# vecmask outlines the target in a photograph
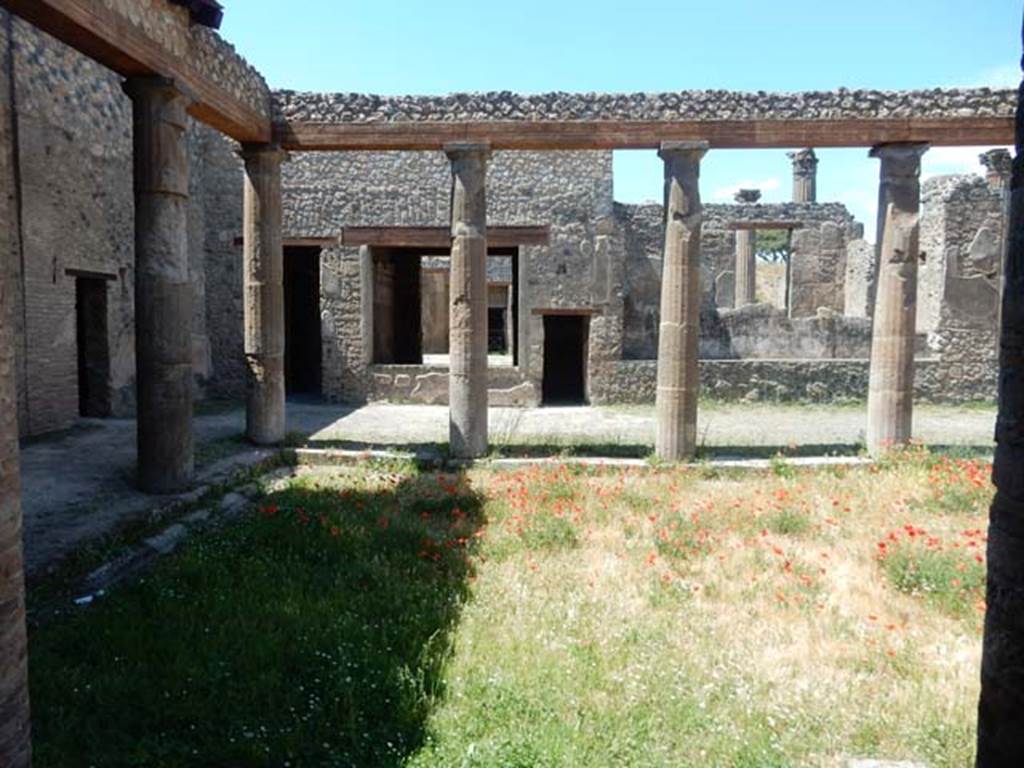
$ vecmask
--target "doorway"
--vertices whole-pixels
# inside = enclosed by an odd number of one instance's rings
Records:
[[[75,281],[76,287],[76,317],[79,414],[84,417],[107,417],[111,413],[110,390],[110,361],[108,337],[107,292],[107,279],[102,277],[77,277]]]
[[[320,310],[320,249],[315,247],[284,247],[285,358],[286,394],[319,396],[321,392],[321,362],[322,356]]]
[[[588,318],[583,315],[545,315],[543,319],[544,329],[544,359],[542,395],[544,405],[586,405],[586,373]]]

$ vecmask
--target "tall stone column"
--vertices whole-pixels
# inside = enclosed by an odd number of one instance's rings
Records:
[[[1000,252],[998,283],[1001,299],[1005,292],[1005,265],[1007,254],[1009,235],[1008,231],[1010,211],[1010,183],[1013,163],[1010,153],[1004,149],[993,149],[980,155],[979,159],[986,172],[986,180],[992,189],[998,193],[1002,202],[999,246]],[[1002,300],[997,311],[997,319],[1001,325]]]
[[[818,160],[812,147],[798,151],[787,153],[792,162],[793,172],[793,203],[811,203],[816,202],[816,177]]]
[[[284,363],[285,341],[283,271],[281,163],[287,155],[276,145],[243,146],[242,155],[245,167],[243,225],[244,248],[243,261],[244,285],[244,338],[247,373],[246,433],[249,440],[258,445],[272,445],[282,442],[285,436],[285,386]]]
[[[450,449],[453,457],[472,458],[485,455],[488,445],[487,324],[486,227],[486,172],[490,149],[486,144],[452,144],[444,147],[452,168],[451,225],[449,359]]]
[[[993,478],[997,490],[990,513],[987,553],[987,591],[978,724],[977,768],[1008,768],[1019,765],[1024,751],[1024,154],[1024,83],[1017,98],[1016,147],[1011,184],[1008,241],[1002,311],[999,398]]]
[[[736,308],[754,303],[756,299],[756,286],[755,231],[747,229],[737,229],[735,233],[736,260],[735,267],[735,297],[734,304]],[[753,189],[740,189],[734,197],[735,202],[742,205],[756,204],[761,198],[761,190]]]
[[[192,406],[191,326],[192,322],[187,229],[188,192],[188,160],[185,136],[187,99],[170,81],[159,78],[131,78],[123,86],[133,103],[136,273],[135,278],[135,320],[136,342],[138,474],[140,487],[150,493],[177,492],[189,486],[194,472]]]
[[[754,303],[756,299],[756,267],[754,243],[754,232],[750,230],[739,229],[735,231],[736,241],[735,290],[735,307],[740,307]]]
[[[883,144],[871,150],[871,156],[881,159],[879,202],[879,247],[877,289],[873,326],[868,401],[867,448],[875,456],[894,446],[906,444],[912,435],[915,329],[919,248],[919,220],[921,155],[927,150],[927,144]]]
[[[699,312],[701,301],[700,271],[701,267],[700,248],[702,209],[699,192],[699,166],[708,146],[707,141],[662,143],[659,153],[665,165],[665,238],[661,292],[656,401],[656,454],[661,459],[675,461],[692,459],[696,448],[697,400],[699,384],[698,355],[699,330]]]
[[[14,173],[13,169],[12,116],[9,111],[9,80],[0,69],[0,181],[6,191],[0,195],[0,765],[16,768],[29,768],[31,761],[29,704],[21,512],[16,382],[15,304],[19,289],[15,260],[18,232]],[[10,42],[0,30],[0,53],[9,53]]]

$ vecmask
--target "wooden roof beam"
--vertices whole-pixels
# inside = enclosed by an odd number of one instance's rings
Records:
[[[819,147],[866,147],[895,142],[927,142],[937,146],[982,146],[1010,144],[1013,140],[1013,117],[971,117],[808,120],[717,120],[657,122],[611,120],[548,122],[522,121],[451,122],[314,123],[292,122],[274,124],[275,140],[291,151],[349,151],[440,150],[447,144],[459,142],[489,143],[494,150],[572,150],[657,149],[663,142],[705,140],[716,149]]]

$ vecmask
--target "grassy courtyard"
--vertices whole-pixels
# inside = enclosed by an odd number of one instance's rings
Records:
[[[540,466],[514,472],[472,471],[464,475],[419,474],[412,466],[376,465],[299,476],[241,519],[194,537],[142,581],[33,629],[31,667],[37,766],[619,766],[840,766],[847,756],[920,759],[932,766],[964,766],[972,756],[983,599],[985,514],[990,495],[987,464],[914,450],[872,467],[801,473],[779,461],[768,474],[720,475],[707,468],[619,470]]]

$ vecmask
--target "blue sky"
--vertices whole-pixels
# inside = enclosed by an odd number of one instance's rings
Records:
[[[674,2],[578,0],[437,0],[433,2],[345,0],[221,0],[227,8],[222,32],[267,78],[272,87],[322,91],[359,91],[386,94],[497,90],[521,91],[650,91],[707,88],[784,91],[864,87],[890,89],[966,85],[1015,86],[1019,81],[1021,6],[1019,0],[871,0],[848,3],[831,0],[678,0]],[[790,166],[783,150],[709,152],[702,167],[702,189],[705,202],[728,202],[735,187],[752,186],[763,189],[765,201],[784,201],[790,196]],[[819,150],[819,200],[845,202],[873,233],[878,168],[864,150]],[[615,198],[628,203],[661,198],[661,166],[653,151],[615,153]],[[925,156],[924,175],[978,171],[977,156],[984,148],[935,148]]]

